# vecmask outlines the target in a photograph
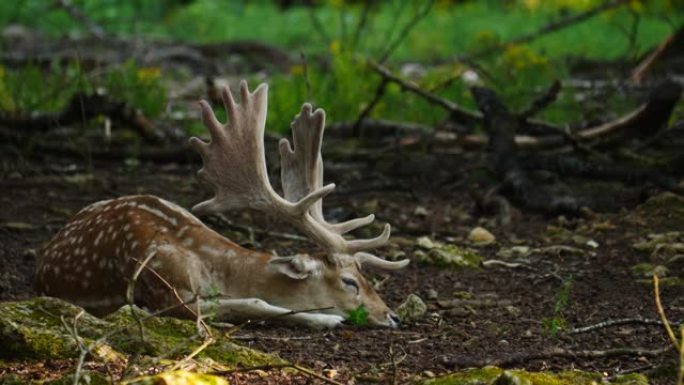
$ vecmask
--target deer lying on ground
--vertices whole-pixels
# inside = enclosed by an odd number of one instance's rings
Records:
[[[282,197],[274,191],[268,179],[263,142],[267,107],[267,86],[263,84],[250,94],[245,81],[240,84],[241,101],[238,105],[227,87],[221,95],[230,121],[224,125],[219,122],[207,102],[200,101],[202,118],[211,135],[211,141],[207,143],[192,137],[189,144],[201,155],[204,165],[197,175],[200,182],[214,191],[214,197],[193,207],[192,212],[199,214],[221,213],[233,209],[249,208],[265,212],[288,222],[312,239],[326,251],[324,256],[302,254],[279,256],[245,249],[216,233],[183,208],[154,196],[130,196],[94,203],[80,211],[45,247],[35,277],[35,288],[39,294],[63,298],[83,307],[95,315],[109,314],[129,302],[154,310],[173,308],[165,314],[187,318],[194,317],[198,313],[188,306],[176,306],[179,302],[192,304],[201,315],[209,308],[214,310],[218,319],[239,322],[277,317],[314,327],[334,327],[343,322],[347,314],[362,305],[367,309],[369,324],[394,327],[400,322],[361,273],[361,266],[368,265],[388,269],[398,269],[407,265],[408,261],[387,261],[365,251],[387,243],[391,226],[386,225],[382,234],[373,239],[349,240],[342,235],[374,221],[373,215],[340,223],[328,223],[323,216],[321,199],[333,191],[334,184],[323,186],[323,165],[320,151],[325,121],[325,112],[305,103],[292,124],[293,147],[286,138],[280,142]],[[133,280],[135,289],[132,298],[126,294]]]

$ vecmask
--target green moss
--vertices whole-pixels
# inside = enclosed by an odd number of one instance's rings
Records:
[[[138,308],[125,307],[102,320],[84,312],[79,316],[77,326],[78,333],[86,345],[106,336],[103,342],[93,352],[104,361],[119,360],[123,353],[176,358],[185,356],[202,344],[198,336],[195,322],[165,317],[150,317],[148,313]],[[82,309],[66,302],[52,298],[37,298],[21,302],[0,303],[0,338],[3,342],[0,346],[0,358],[21,359],[27,358],[32,359],[65,358],[74,357],[80,353],[72,335],[68,332],[62,323],[62,318],[70,325]],[[253,366],[285,362],[280,358],[250,349],[234,343],[228,338],[220,338],[216,337],[216,341],[203,350],[199,356],[210,358],[222,364],[233,366]],[[142,321],[144,338],[141,339],[138,322],[132,315],[134,311]],[[221,336],[220,332],[212,330],[212,335]]]
[[[0,380],[0,385],[23,385],[27,383],[27,381],[22,380],[20,377],[13,373],[8,375],[1,377]]]
[[[75,318],[83,310],[75,306],[57,299],[45,297],[42,297],[23,302],[9,302],[0,304],[0,336],[4,343],[0,345],[0,358],[34,358],[38,359],[74,357],[78,355],[78,348],[73,336],[66,329],[62,322],[63,318],[68,325],[73,324]],[[93,337],[107,325],[103,321],[84,312],[78,319],[77,324],[78,333],[85,343],[91,343]]]
[[[452,268],[478,268],[482,258],[479,254],[472,250],[464,248],[454,245],[432,240],[426,237],[421,237],[415,242],[419,249],[414,252],[416,259],[423,263]]]
[[[444,376],[429,380],[424,383],[427,385],[463,385],[492,384],[501,374],[503,370],[497,367],[483,367],[485,368],[469,369],[449,374]]]
[[[522,370],[505,370],[495,367],[487,367],[483,368],[466,370],[449,374],[435,379],[428,380],[423,384],[436,385],[510,385],[516,384],[543,385],[588,385],[598,383],[609,383],[604,381],[601,374],[597,373],[578,371],[565,371],[557,373],[549,372],[530,372]],[[620,376],[611,382],[611,384],[631,385],[647,385],[648,381],[646,377],[640,374],[632,374],[624,376]]]

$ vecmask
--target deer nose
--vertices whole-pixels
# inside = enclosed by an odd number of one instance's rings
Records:
[[[388,313],[387,316],[389,326],[395,328],[399,326],[401,322],[401,320],[396,314],[392,313]]]

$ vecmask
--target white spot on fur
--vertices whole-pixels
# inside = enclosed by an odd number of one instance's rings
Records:
[[[138,206],[139,208],[148,212],[176,226],[177,224],[176,218],[173,218],[167,215],[160,210],[149,206],[144,204],[139,204]]]
[[[183,216],[188,219],[192,220],[194,222],[199,222],[199,220],[185,209],[179,206],[174,203],[167,201],[163,199],[159,198],[159,201],[173,211]]]
[[[188,231],[190,227],[189,225],[186,225],[182,227],[176,232],[176,237],[178,238],[182,238],[187,231]]]
[[[224,250],[215,248],[207,245],[202,245],[198,248],[201,253],[205,253],[214,257],[218,257],[223,255],[224,254]]]
[[[94,242],[94,245],[97,246],[99,246],[98,245],[104,234],[105,233],[101,230],[100,230]]]

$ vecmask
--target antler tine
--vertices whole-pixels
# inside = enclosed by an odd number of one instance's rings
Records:
[[[311,104],[305,103],[292,123],[293,149],[287,139],[281,139],[280,143],[281,165],[281,180],[286,201],[296,201],[309,192],[320,188],[323,184],[323,165],[321,151],[322,140],[325,124],[325,112],[321,109],[313,110]],[[329,224],[323,217],[322,200],[316,202],[311,208],[310,213],[312,217],[328,230],[341,235],[373,222],[375,218],[373,214],[339,223]]]
[[[282,139],[280,143],[281,163],[281,180],[286,200],[294,201],[323,185],[323,164],[321,152],[322,139],[325,125],[325,112],[321,109],[313,110],[312,106],[307,103],[302,106],[301,110],[292,123],[293,147],[287,139]],[[329,232],[332,236],[328,237],[336,242],[325,246],[334,253],[354,253],[379,247],[387,243],[391,232],[391,226],[387,224],[380,235],[374,238],[358,240],[345,240],[341,235],[360,227],[370,224],[375,218],[373,214],[363,217],[336,224],[328,223],[323,217],[322,200],[316,202],[310,209],[309,214],[323,230]],[[367,253],[358,253],[359,261],[386,268],[397,268],[405,266],[404,262],[399,263],[387,261]]]
[[[203,214],[241,208],[251,208],[284,216],[291,221],[304,215],[316,201],[333,191],[335,185],[322,187],[311,191],[296,202],[286,201],[274,191],[268,179],[263,143],[267,108],[267,84],[262,84],[250,93],[246,81],[240,83],[240,104],[236,103],[228,87],[224,88],[222,94],[223,103],[229,118],[227,124],[221,124],[206,101],[200,101],[202,118],[210,133],[211,141],[207,143],[195,137],[190,139],[190,144],[202,157],[204,165],[198,173],[199,180],[214,191],[214,197],[193,207],[194,212]]]
[[[284,199],[274,191],[268,179],[264,149],[264,136],[267,106],[267,87],[264,83],[250,93],[245,81],[240,84],[240,103],[236,103],[228,87],[224,88],[222,94],[223,103],[228,115],[228,123],[220,124],[207,101],[200,102],[202,118],[210,133],[211,140],[206,142],[194,137],[190,139],[190,144],[203,158],[203,166],[198,173],[199,180],[213,190],[214,197],[193,207],[195,213],[211,213],[240,208],[251,208],[269,213],[288,221],[314,240],[332,254],[349,254],[381,246],[389,240],[390,228],[387,224],[381,234],[373,239],[347,241],[341,235],[373,221],[373,215],[337,224],[327,224],[322,213],[322,198],[334,190],[335,184],[323,185],[323,164],[320,150],[325,122],[325,113],[319,109],[314,111],[310,104],[305,104],[293,123],[293,149],[287,140],[281,141],[280,145]],[[369,261],[379,266],[395,263],[386,261],[374,263],[372,258],[365,257],[358,260]]]

